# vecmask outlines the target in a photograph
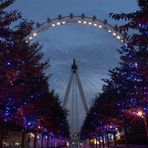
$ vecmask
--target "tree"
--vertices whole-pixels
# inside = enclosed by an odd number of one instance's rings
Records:
[[[12,84],[15,79],[17,79],[19,73],[20,72],[12,68],[11,67],[11,62],[9,59],[10,48],[13,46],[12,36],[12,31],[9,27],[11,24],[21,18],[21,15],[16,11],[12,11],[9,13],[5,12],[4,9],[12,3],[14,2],[11,0],[10,1],[6,1],[0,4],[0,33],[0,72],[0,89],[1,97],[0,110],[0,114],[1,124],[3,121],[7,121],[11,113],[15,112],[17,108],[11,106],[14,105],[15,105],[13,100],[11,97],[10,90],[13,86]],[[7,92],[9,93],[6,93]]]
[[[136,114],[137,110],[144,110],[146,118],[148,115],[148,98],[147,94],[148,86],[148,32],[148,26],[147,22],[148,14],[148,5],[147,0],[137,0],[138,4],[140,8],[138,11],[131,13],[127,14],[123,13],[119,14],[115,14],[111,13],[110,16],[117,20],[124,20],[128,22],[123,25],[118,27],[118,30],[125,34],[125,45],[119,50],[121,61],[120,66],[109,71],[110,79],[105,80],[106,84],[103,89],[103,95],[108,98],[103,104],[97,107],[97,111],[100,110],[104,119],[105,116],[110,117],[107,110],[106,112],[106,116],[102,110],[98,108],[103,106],[111,101],[112,103],[111,107],[116,113],[114,106],[118,108],[116,119],[119,121],[125,122],[125,117],[128,122],[136,120]],[[96,127],[94,123],[97,120],[93,119],[100,114],[95,112],[96,116],[90,114],[92,113],[91,108],[82,127],[83,132],[91,129],[88,134],[91,130],[94,135]],[[134,29],[135,33],[131,35],[127,35],[129,29]],[[98,99],[95,102],[94,108],[100,103],[102,99]],[[86,126],[90,124],[92,128]],[[102,117],[98,120],[102,121]],[[102,98],[101,95],[98,98]],[[105,122],[102,123],[105,125]],[[109,96],[108,94],[109,91]]]
[[[120,103],[119,104],[121,107],[124,114],[128,118],[132,121],[136,119],[138,110],[142,110],[145,113],[144,118],[147,118],[148,112],[148,98],[147,94],[148,86],[148,54],[148,32],[147,34],[148,28],[147,20],[148,16],[148,5],[147,0],[137,0],[138,6],[139,6],[139,10],[135,12],[126,14],[124,13],[119,14],[115,14],[111,13],[110,16],[116,20],[125,20],[127,23],[123,25],[118,27],[118,29],[122,32],[126,34],[126,38],[125,42],[127,43],[127,46],[123,46],[121,50],[119,51],[120,53],[121,59],[120,68],[117,69],[111,72],[111,78],[116,86],[118,86],[120,82],[117,80],[121,79],[125,83],[121,85],[121,89],[116,88],[120,92],[122,92],[124,87],[125,89],[126,88],[125,94],[122,95],[122,98]],[[128,34],[128,29],[133,29],[135,33],[131,35],[127,35]]]
[[[103,89],[103,93],[100,94],[95,98],[85,120],[81,130],[83,134],[81,134],[81,137],[85,139],[88,138],[98,138],[99,136],[103,136],[108,134],[109,133],[113,134],[114,133],[116,128],[120,129],[120,124],[119,119],[121,119],[120,112],[120,110],[118,106],[115,102],[113,98],[114,98],[116,94],[114,89],[110,86],[104,85]]]
[[[42,102],[45,100],[47,104],[49,104],[52,109],[56,111],[57,109],[63,115],[57,114],[56,117],[61,119],[56,122],[58,122],[63,119],[67,126],[66,119],[66,112],[62,110],[57,98],[50,90],[49,92],[48,83],[48,78],[44,72],[49,63],[43,61],[43,55],[40,51],[40,47],[38,43],[33,43],[27,42],[23,39],[32,31],[34,22],[26,20],[22,18],[21,14],[16,11],[12,11],[8,12],[4,10],[15,1],[13,0],[7,0],[0,4],[0,65],[0,124],[0,134],[3,135],[4,129],[3,127],[9,125],[11,130],[18,128],[24,131],[34,131],[42,123],[38,120],[45,116],[50,116],[47,118],[52,118],[52,125],[55,119],[54,116],[55,112],[52,113],[51,109],[49,113],[49,107],[45,108],[44,112],[42,113],[39,112],[41,116],[34,112],[34,109],[39,101],[42,105],[48,106]],[[61,126],[53,126],[57,129]],[[2,139],[0,145],[2,148]],[[61,132],[69,132],[64,130]],[[68,130],[68,128],[65,127],[65,130]],[[54,104],[53,106],[50,104]]]
[[[59,137],[68,138],[69,136],[69,127],[67,119],[67,112],[62,108],[61,104],[57,95],[55,95],[54,91],[52,91],[44,93],[44,95],[35,101],[34,106],[34,108],[30,114],[35,116],[37,120],[40,127],[40,129],[35,129],[36,132],[41,131],[43,132],[43,129],[45,129],[49,132],[48,133],[52,132],[55,136]]]
[[[121,68],[117,70],[116,74],[117,73],[120,73],[120,75],[116,77],[120,78],[119,77],[121,76],[125,82],[130,82],[127,84],[130,84],[129,87],[130,92],[126,98],[128,102],[127,105],[130,108],[134,110],[141,109],[147,114],[148,112],[148,99],[147,95],[148,85],[148,56],[148,32],[147,34],[148,28],[147,20],[148,16],[148,4],[146,0],[137,0],[138,5],[140,9],[140,10],[137,11],[132,13],[127,14],[123,13],[119,14],[110,14],[113,19],[119,20],[124,19],[125,21],[129,20],[128,21],[127,23],[123,25],[118,27],[118,29],[122,32],[127,32],[128,29],[133,29],[137,31],[138,32],[127,37],[127,47],[124,46],[120,52],[121,58]],[[114,78],[115,83],[119,83]]]

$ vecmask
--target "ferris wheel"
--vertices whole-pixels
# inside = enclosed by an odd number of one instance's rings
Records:
[[[46,44],[46,46],[43,50],[45,57],[50,59],[51,68],[49,69],[52,74],[49,85],[59,94],[64,108],[67,107],[69,111],[70,116],[69,118],[71,126],[71,131],[76,134],[80,129],[80,124],[84,118],[85,113],[87,113],[90,103],[90,99],[94,97],[101,87],[103,83],[101,79],[104,75],[104,70],[106,67],[106,74],[108,69],[112,68],[112,65],[114,58],[117,64],[116,49],[122,45],[126,46],[124,35],[117,31],[116,26],[112,26],[108,24],[107,20],[98,20],[95,16],[91,17],[88,17],[83,14],[80,16],[74,16],[72,13],[68,16],[63,16],[59,15],[57,18],[51,19],[48,18],[45,22],[37,25],[27,37],[25,38],[26,42],[30,42],[33,40],[42,40],[42,44]],[[78,69],[73,69],[72,66],[78,67]],[[107,68],[106,66],[107,61],[109,61]]]

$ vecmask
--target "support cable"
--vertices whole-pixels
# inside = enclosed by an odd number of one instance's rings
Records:
[[[65,109],[67,104],[69,95],[70,94],[71,84],[72,86],[73,73],[71,73],[67,87],[65,95],[63,105],[64,110]]]
[[[83,89],[81,83],[81,81],[80,81],[78,73],[76,71],[76,78],[78,85],[79,90],[80,92],[81,98],[85,112],[86,114],[88,111],[88,109],[85,97]]]
[[[77,88],[78,90],[77,85],[77,84],[75,80],[75,93],[76,107],[76,116],[77,118],[76,119],[77,131],[79,131],[79,112],[78,101]]]

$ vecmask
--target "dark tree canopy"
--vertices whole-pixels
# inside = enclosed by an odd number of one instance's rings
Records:
[[[113,70],[109,70],[110,79],[104,80],[106,84],[102,88],[103,92],[96,97],[93,102],[88,114],[87,115],[81,130],[81,135],[82,139],[93,137],[97,137],[108,132],[115,132],[116,126],[118,130],[122,129],[126,127],[129,133],[131,142],[134,143],[133,139],[135,140],[136,138],[143,139],[141,142],[139,139],[139,143],[146,142],[146,134],[144,130],[141,130],[141,133],[138,135],[135,133],[138,132],[137,127],[143,129],[143,125],[142,118],[138,117],[137,114],[138,111],[142,111],[144,113],[144,117],[147,121],[148,113],[148,97],[147,93],[148,89],[148,0],[137,0],[139,8],[136,12],[128,13],[129,14],[124,13],[118,14],[111,13],[110,15],[113,19],[118,20],[125,20],[126,23],[120,26],[118,26],[118,30],[125,34],[125,42],[128,46],[123,46],[118,50],[120,58],[119,66],[114,68]],[[128,34],[130,29],[134,29],[133,34]],[[138,120],[141,120],[140,124],[137,123]],[[111,125],[112,128],[110,128],[106,125]]]
[[[5,125],[10,125],[12,130],[18,128],[21,130],[36,132],[39,132],[47,134],[51,132],[57,136],[62,136],[67,138],[69,135],[69,126],[67,120],[67,111],[63,110],[60,103],[59,98],[52,90],[50,90],[48,81],[49,77],[44,73],[49,64],[46,60],[44,63],[44,56],[41,50],[41,46],[37,43],[25,42],[24,38],[30,33],[34,26],[33,22],[23,18],[21,14],[15,10],[9,12],[5,10],[9,5],[13,4],[14,0],[8,0],[0,3],[0,129],[0,135],[2,130]]]

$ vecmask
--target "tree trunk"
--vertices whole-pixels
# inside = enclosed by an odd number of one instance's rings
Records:
[[[96,148],[97,148],[97,137],[96,139]]]
[[[42,133],[41,142],[41,148],[45,148],[43,146],[44,142],[43,144],[44,137]]]
[[[0,148],[3,148],[3,142],[4,138],[3,133],[1,133],[0,138]]]
[[[89,142],[90,140],[91,139],[87,139],[86,142],[86,147],[89,148],[90,146]]]
[[[56,148],[56,138],[54,137],[53,136],[54,140],[54,148]]]
[[[109,143],[110,145],[109,141],[109,138],[107,133],[106,135],[107,147],[108,148],[109,148]]]
[[[100,135],[98,139],[99,143],[99,148],[101,148]]]
[[[28,148],[30,148],[30,141],[31,143],[30,134],[28,137],[28,141],[27,142]]]
[[[126,148],[129,148],[127,135],[126,124],[125,122],[124,124],[124,139],[125,137]]]
[[[22,137],[21,144],[21,148],[24,148],[25,144],[25,133],[26,132],[22,131]]]
[[[47,137],[47,146],[45,147],[49,148],[49,134]]]
[[[116,133],[114,131],[113,136],[114,140],[114,144],[115,148],[117,148],[117,144]]]
[[[148,118],[144,117],[144,123],[146,131],[147,140],[148,142],[148,130],[147,119]]]
[[[102,137],[102,144],[103,148],[105,148],[104,137],[103,135]]]
[[[4,132],[2,128],[0,128],[0,148],[3,148],[3,144],[4,136]]]
[[[34,141],[34,148],[36,148],[37,136],[36,132],[35,134]]]

